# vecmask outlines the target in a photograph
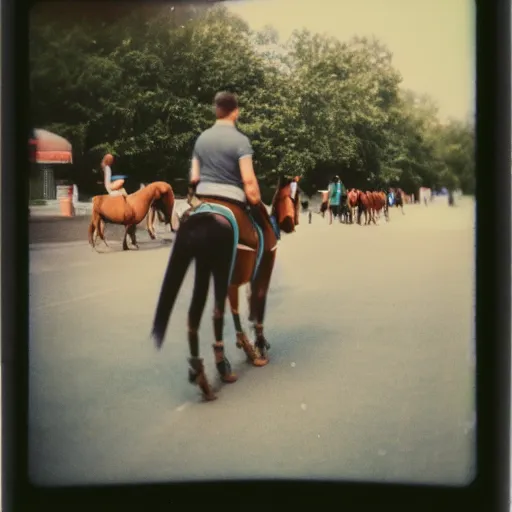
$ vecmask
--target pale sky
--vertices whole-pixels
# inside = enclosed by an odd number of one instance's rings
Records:
[[[403,76],[402,86],[420,93],[428,93],[438,104],[442,120],[448,117],[463,119],[474,113],[476,48],[475,37],[475,0],[238,0],[224,4],[248,22],[253,29],[258,30],[269,24],[277,29],[282,40],[286,40],[295,29],[306,28],[314,32],[324,33],[345,41],[354,36],[374,36],[388,47],[393,54],[393,64]]]

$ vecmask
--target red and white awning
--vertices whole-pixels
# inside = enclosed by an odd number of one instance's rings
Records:
[[[46,130],[40,129],[34,129],[34,138],[29,142],[33,148],[31,158],[35,163],[44,164],[72,164],[72,147],[71,143],[62,137]]]

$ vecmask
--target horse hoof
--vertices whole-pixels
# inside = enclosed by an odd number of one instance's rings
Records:
[[[203,401],[208,402],[215,401],[218,397],[213,393],[205,394],[203,393],[202,395]]]
[[[266,358],[259,357],[259,358],[253,360],[252,362],[253,366],[257,367],[261,367],[266,366],[269,362],[270,361]]]
[[[237,381],[238,380],[238,376],[236,374],[232,373],[227,375],[221,376],[221,378],[222,382],[227,383],[233,383]]]
[[[245,353],[247,358],[247,361],[252,362],[256,359],[258,358],[257,354],[253,346],[248,342],[247,343],[237,342],[236,346],[240,349],[244,350]]]

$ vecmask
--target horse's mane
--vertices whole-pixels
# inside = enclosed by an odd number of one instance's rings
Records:
[[[292,181],[288,179],[283,175],[279,175],[277,183],[276,191],[275,192],[273,198],[271,202],[271,215],[273,215],[277,213],[278,207],[277,207],[280,194],[281,190]]]

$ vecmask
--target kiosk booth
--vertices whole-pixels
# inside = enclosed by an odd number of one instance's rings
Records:
[[[73,200],[73,184],[65,180],[55,181],[54,165],[69,165],[73,163],[72,156],[72,144],[64,138],[47,130],[41,129],[34,129],[29,140],[29,156],[31,164],[30,191],[30,199],[59,200],[62,216],[74,216]]]

